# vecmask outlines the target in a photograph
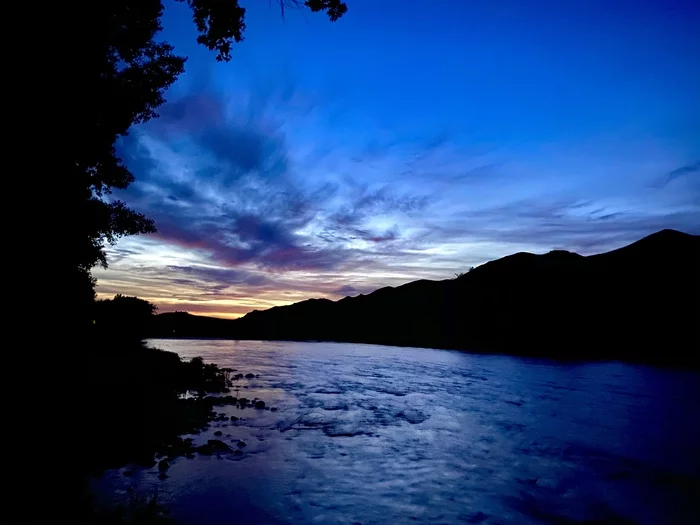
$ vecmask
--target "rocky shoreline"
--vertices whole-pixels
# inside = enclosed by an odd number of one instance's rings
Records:
[[[171,464],[180,458],[192,459],[198,456],[224,455],[236,459],[245,457],[247,443],[223,431],[228,426],[234,426],[245,419],[243,411],[278,411],[257,397],[247,398],[239,393],[249,385],[242,384],[260,376],[206,363],[200,358],[183,361],[177,354],[144,346],[145,345],[121,345],[104,349],[88,358],[87,388],[92,394],[79,401],[77,409],[88,416],[91,439],[86,440],[77,448],[86,482],[80,522],[137,523],[162,522],[168,515],[156,500],[156,495],[144,495],[130,489],[124,502],[114,507],[99,505],[88,487],[91,479],[99,479],[108,471],[117,469],[125,476],[132,476],[136,471],[157,468],[158,478],[167,479]],[[210,430],[214,424],[217,428],[206,440],[198,443],[197,437]],[[236,409],[237,415],[224,413],[224,407]]]
[[[152,466],[157,462],[161,480],[167,478],[167,472],[173,460],[182,457],[193,459],[196,454],[207,456],[225,454],[231,454],[235,456],[242,456],[247,443],[243,440],[232,438],[231,442],[235,443],[235,448],[227,444],[221,439],[209,439],[201,445],[195,445],[195,438],[178,436],[156,452]],[[245,418],[215,411],[215,407],[231,406],[241,410],[249,409],[277,411],[277,407],[270,407],[262,400],[255,397],[251,399],[229,395],[223,396],[209,396],[185,399],[182,402],[189,404],[195,412],[206,412],[207,423],[198,428],[194,428],[188,433],[197,435],[210,429],[210,424],[215,422],[234,425]],[[231,434],[226,434],[221,430],[217,430],[212,433],[215,438],[231,438]],[[235,386],[235,381],[244,377],[243,374],[239,374],[232,380],[227,380],[228,389]],[[228,374],[236,370],[222,368],[221,373]],[[260,377],[249,374],[249,378]]]

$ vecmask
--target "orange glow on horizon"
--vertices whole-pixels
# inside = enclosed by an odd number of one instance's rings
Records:
[[[224,319],[237,319],[243,317],[245,314],[227,312],[223,311],[205,312],[189,311],[186,309],[179,309],[168,309],[167,310],[159,309],[157,313],[159,314],[163,313],[180,312],[185,312],[196,316],[217,318]]]

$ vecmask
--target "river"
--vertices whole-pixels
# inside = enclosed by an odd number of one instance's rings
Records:
[[[137,470],[131,478],[112,470],[97,482],[98,490],[120,497],[130,487],[138,491],[158,490],[158,498],[180,524],[376,524],[431,523],[530,524],[629,523],[654,525],[696,523],[700,499],[700,373],[620,363],[560,363],[544,360],[470,354],[450,351],[351,344],[201,340],[153,340],[148,343],[187,358],[198,357],[257,377],[238,381],[239,396],[258,397],[277,411],[219,407],[218,411],[243,418],[237,422],[213,423],[209,430],[193,438],[200,444],[221,430],[221,439],[236,448],[239,440],[245,441],[244,454],[175,459],[165,480],[158,479],[157,469]]]

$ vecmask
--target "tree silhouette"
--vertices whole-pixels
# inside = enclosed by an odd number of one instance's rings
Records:
[[[65,255],[77,290],[81,290],[83,300],[90,302],[94,299],[94,282],[89,271],[97,264],[107,267],[105,244],[113,244],[122,236],[155,232],[154,222],[111,197],[112,188],[126,189],[135,177],[116,155],[115,140],[126,135],[131,126],[157,117],[156,109],[164,102],[164,93],[184,70],[185,58],[174,54],[172,44],[157,40],[164,8],[161,0],[102,0],[98,2],[68,2],[68,23],[65,29],[65,74],[72,87],[62,103],[68,104],[73,129],[72,146],[61,161],[70,181],[65,191],[65,202],[76,216],[65,232],[69,246]],[[193,20],[199,34],[197,41],[216,53],[217,60],[230,61],[232,44],[243,39],[246,9],[236,0],[175,0],[187,3],[192,10]],[[285,7],[305,7],[314,12],[326,12],[332,22],[348,11],[345,3],[339,0],[279,0],[283,14]]]
[[[146,300],[136,297],[118,294],[112,299],[97,300],[95,307],[94,323],[100,335],[111,339],[129,343],[138,342],[144,337],[151,317],[157,310],[155,305]]]

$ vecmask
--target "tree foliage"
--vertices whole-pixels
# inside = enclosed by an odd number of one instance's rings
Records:
[[[97,329],[100,334],[113,340],[117,339],[121,341],[139,341],[145,334],[150,320],[157,310],[156,306],[149,301],[136,297],[118,294],[112,299],[98,300],[95,305],[94,322]]]
[[[68,105],[73,130],[72,146],[60,162],[69,180],[65,202],[75,217],[66,232],[69,244],[66,255],[72,274],[92,284],[89,270],[98,263],[106,267],[105,244],[113,244],[122,236],[155,232],[155,225],[151,220],[112,197],[112,189],[126,189],[135,177],[116,155],[115,144],[118,138],[127,135],[131,126],[157,117],[157,108],[165,101],[164,94],[183,71],[186,59],[176,55],[170,43],[158,40],[164,7],[161,0],[101,0],[97,2],[67,2],[70,22],[65,29],[66,78],[70,79],[70,91],[62,102]],[[236,0],[174,0],[189,5],[198,34],[197,41],[215,53],[218,61],[230,61],[232,44],[243,39],[246,9]],[[313,12],[326,12],[331,22],[340,18],[348,9],[341,0],[280,0],[280,6],[306,7]]]

